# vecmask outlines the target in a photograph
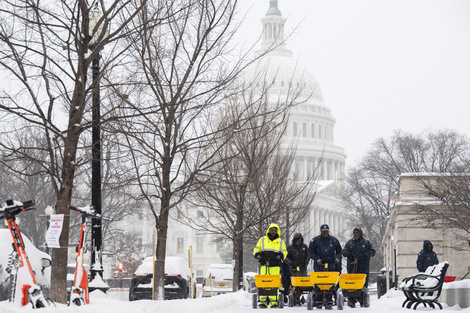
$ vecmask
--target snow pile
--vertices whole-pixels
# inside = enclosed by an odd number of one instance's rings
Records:
[[[101,276],[102,275],[95,275],[94,279],[88,283],[89,288],[90,287],[97,288],[109,288],[109,287],[103,280]],[[83,272],[84,276],[86,273],[85,269]]]
[[[451,282],[443,284],[443,289],[470,289],[470,279],[466,279],[464,280]]]
[[[184,258],[180,257],[174,257],[168,256],[165,260],[165,274],[169,276],[176,276],[181,275],[181,277],[190,278],[190,270],[188,266],[188,262]],[[134,275],[143,276],[153,273],[153,267],[152,256],[144,259],[137,269]]]

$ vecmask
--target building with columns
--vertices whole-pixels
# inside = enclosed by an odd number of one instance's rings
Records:
[[[270,0],[268,9],[265,15],[261,20],[263,32],[262,36],[261,47],[256,53],[263,56],[245,72],[244,81],[248,83],[258,80],[260,76],[271,85],[268,91],[268,101],[275,103],[286,99],[293,94],[297,97],[296,104],[291,109],[284,136],[283,145],[286,150],[293,144],[296,148],[296,154],[293,172],[294,179],[298,181],[304,180],[316,169],[318,179],[316,183],[317,195],[309,214],[299,230],[307,240],[319,234],[320,225],[325,223],[329,224],[331,234],[343,240],[348,237],[351,233],[344,234],[346,225],[345,211],[339,196],[339,189],[344,178],[346,153],[343,148],[334,144],[334,126],[336,121],[331,112],[330,108],[324,102],[320,86],[314,77],[309,71],[294,55],[292,51],[288,49],[285,40],[285,24],[286,20],[279,9],[277,0]]]

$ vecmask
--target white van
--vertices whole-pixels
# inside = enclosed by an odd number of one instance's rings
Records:
[[[203,284],[202,297],[210,297],[216,295],[233,292],[233,269],[231,264],[211,264],[208,268],[204,277]]]

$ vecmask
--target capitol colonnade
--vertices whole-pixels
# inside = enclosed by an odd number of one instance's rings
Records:
[[[322,159],[322,157],[308,156],[296,156],[295,172],[296,180],[301,180],[305,179],[311,175],[313,171],[317,170],[316,176],[318,180],[327,180],[340,181],[344,180],[345,165],[344,160],[334,159]]]

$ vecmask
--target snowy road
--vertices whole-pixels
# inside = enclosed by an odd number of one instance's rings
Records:
[[[113,292],[106,294],[96,291],[90,295],[90,305],[79,307],[68,307],[64,305],[59,305],[54,308],[39,309],[39,312],[50,313],[164,313],[207,313],[214,312],[227,313],[271,311],[271,309],[260,309],[254,310],[251,306],[251,294],[244,292],[238,292],[234,294],[222,295],[209,298],[162,301],[147,301],[147,300],[131,302],[127,301],[127,292]],[[400,307],[405,298],[400,291],[391,290],[388,294],[379,299],[375,295],[371,297],[371,304],[370,308],[354,308],[345,307],[343,311],[370,312],[390,313],[403,312],[446,312],[450,311],[454,312],[470,313],[470,308],[462,309],[456,306],[450,308],[444,304],[444,310],[435,310],[421,306],[416,311],[407,309]],[[19,308],[7,302],[0,302],[0,313],[16,313],[33,312],[33,309],[27,308]],[[306,307],[285,307],[282,311],[291,312],[307,312]],[[319,311],[315,308],[312,312]],[[335,306],[333,311],[337,311]]]

